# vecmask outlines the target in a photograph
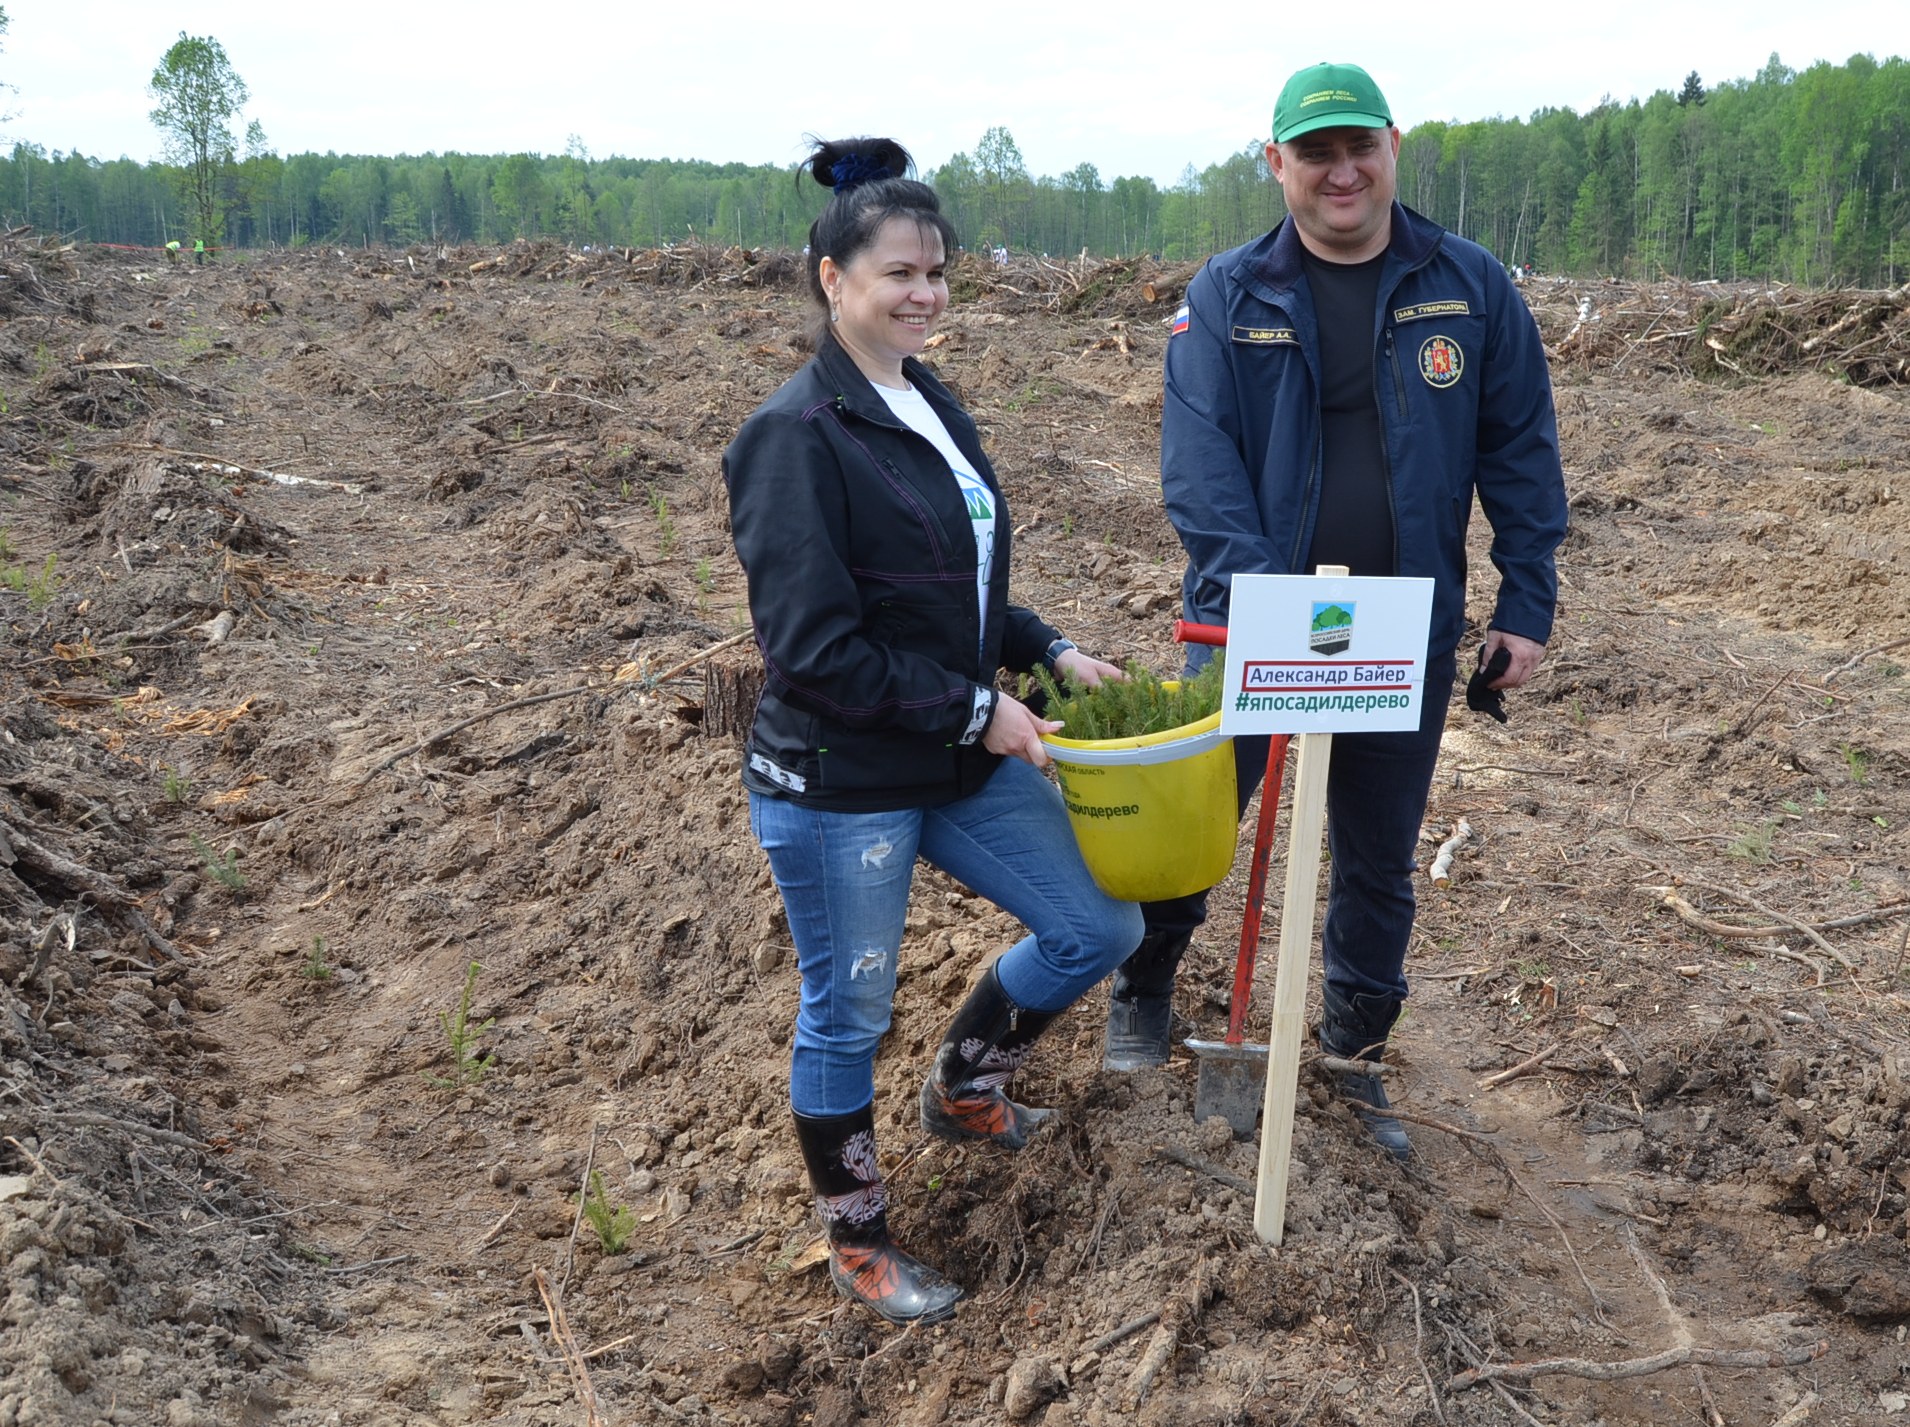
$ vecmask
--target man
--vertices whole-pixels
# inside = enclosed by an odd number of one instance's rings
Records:
[[[1322,564],[1347,565],[1355,576],[1432,577],[1435,585],[1421,724],[1417,731],[1336,736],[1327,791],[1331,882],[1323,927],[1322,1050],[1343,1060],[1378,1060],[1408,990],[1402,967],[1414,914],[1413,859],[1454,677],[1466,597],[1465,533],[1475,492],[1491,525],[1499,588],[1468,701],[1489,711],[1538,669],[1557,597],[1553,554],[1567,523],[1548,370],[1534,320],[1495,257],[1395,202],[1399,132],[1379,88],[1357,65],[1321,64],[1296,72],[1279,95],[1266,156],[1290,215],[1269,236],[1211,259],[1190,284],[1166,348],[1161,470],[1166,509],[1189,555],[1182,597],[1186,619],[1225,625],[1233,575],[1309,573]],[[1174,972],[1206,910],[1206,894],[1146,906],[1148,935],[1112,982],[1105,1068],[1129,1071],[1167,1058]],[[1403,1160],[1411,1150],[1377,1075],[1340,1074],[1337,1083],[1381,1146]],[[1242,812],[1264,771],[1267,739],[1235,740]]]

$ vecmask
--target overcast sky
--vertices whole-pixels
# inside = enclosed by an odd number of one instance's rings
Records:
[[[1275,92],[1293,69],[1324,59],[1364,64],[1388,95],[1397,123],[1521,116],[1547,105],[1583,112],[1607,96],[1641,99],[1697,70],[1707,84],[1753,76],[1775,51],[1789,67],[1910,53],[1910,6],[1899,0],[1624,0],[1486,5],[1373,0],[1292,10],[1276,3],[1127,3],[1123,0],[809,5],[741,0],[613,0],[609,3],[520,5],[251,0],[3,0],[11,24],[0,53],[0,80],[12,86],[0,135],[97,158],[158,158],[146,81],[179,31],[218,39],[253,96],[234,132],[256,118],[279,153],[561,152],[575,133],[592,154],[791,164],[804,153],[803,134],[889,133],[929,169],[1000,124],[1012,132],[1032,174],[1057,175],[1089,161],[1104,179],[1143,174],[1169,186],[1189,162],[1201,169],[1266,136]]]

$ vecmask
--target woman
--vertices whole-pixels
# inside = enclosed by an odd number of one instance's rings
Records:
[[[1060,728],[993,686],[999,670],[1045,666],[1079,685],[1121,676],[1115,666],[1087,657],[1031,612],[1007,604],[1010,521],[972,420],[917,358],[948,299],[945,266],[955,235],[931,188],[905,177],[911,160],[891,139],[821,143],[805,170],[833,194],[809,233],[808,282],[820,309],[814,358],[746,421],[724,457],[733,529],[767,675],[744,760],[752,823],[784,899],[802,980],[790,1075],[794,1122],[830,1244],[831,1278],[842,1293],[895,1323],[946,1318],[963,1290],[892,1243],[874,1141],[873,1060],[890,1015],[913,865],[918,855],[1016,916],[1031,932],[988,967],[949,1027],[920,1093],[923,1128],[944,1139],[987,1139],[1016,1150],[1048,1112],[1015,1104],[1003,1089],[1045,1027],[1132,951],[1142,934],[1138,908],[1101,894],[1084,866],[1057,793],[1038,770],[1049,761],[1039,736]]]

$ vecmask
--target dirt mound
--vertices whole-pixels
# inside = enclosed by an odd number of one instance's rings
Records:
[[[1594,293],[1598,332],[1571,334],[1577,295],[1527,284],[1553,348],[1573,517],[1552,655],[1503,728],[1455,713],[1428,815],[1428,854],[1462,816],[1476,833],[1446,890],[1425,886],[1396,1086],[1419,1154],[1397,1168],[1304,1067],[1285,1243],[1272,1251],[1251,1230],[1256,1147],[1192,1120],[1193,1065],[1125,1078],[1100,1073],[1098,998],[1058,1023],[1027,1073],[1029,1097],[1063,1112],[1038,1151],[1017,1157],[926,1140],[910,1116],[919,1073],[952,1007],[1015,925],[940,875],[921,877],[876,1104],[901,1234],[971,1291],[951,1324],[900,1334],[838,1302],[822,1274],[784,1087],[796,985],[786,925],[747,824],[735,746],[756,676],[717,463],[740,418],[802,362],[807,318],[800,256],[719,248],[318,250],[167,266],[126,254],[25,254],[46,301],[13,280],[0,351],[3,614],[17,652],[0,687],[0,1345],[0,1423],[505,1424],[646,1421],[693,1423],[1629,1423],[1889,1420],[1902,1406],[1910,1075],[1906,492],[1910,413],[1892,382],[1862,390],[1853,351],[1895,353],[1899,315],[1875,294]],[[1188,267],[966,258],[932,357],[986,431],[1017,523],[1018,593],[1088,647],[1171,670],[1180,555],[1158,501],[1159,361]],[[1183,1030],[1219,1034],[1241,907],[1230,881],[1182,979]],[[1779,364],[1748,383],[1705,354]],[[1830,380],[1804,343],[1846,353]]]

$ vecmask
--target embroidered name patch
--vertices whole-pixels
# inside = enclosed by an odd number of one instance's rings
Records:
[[[1422,375],[1428,384],[1436,388],[1446,388],[1458,382],[1463,372],[1464,362],[1463,353],[1459,346],[1448,337],[1438,335],[1428,339],[1419,350],[1419,367]]]
[[[1470,316],[1469,302],[1454,299],[1421,303],[1394,310],[1393,319],[1396,324],[1438,316]]]
[[[1236,343],[1264,345],[1271,344],[1285,344],[1298,345],[1296,333],[1292,328],[1265,328],[1234,326],[1231,335],[1232,341]]]

